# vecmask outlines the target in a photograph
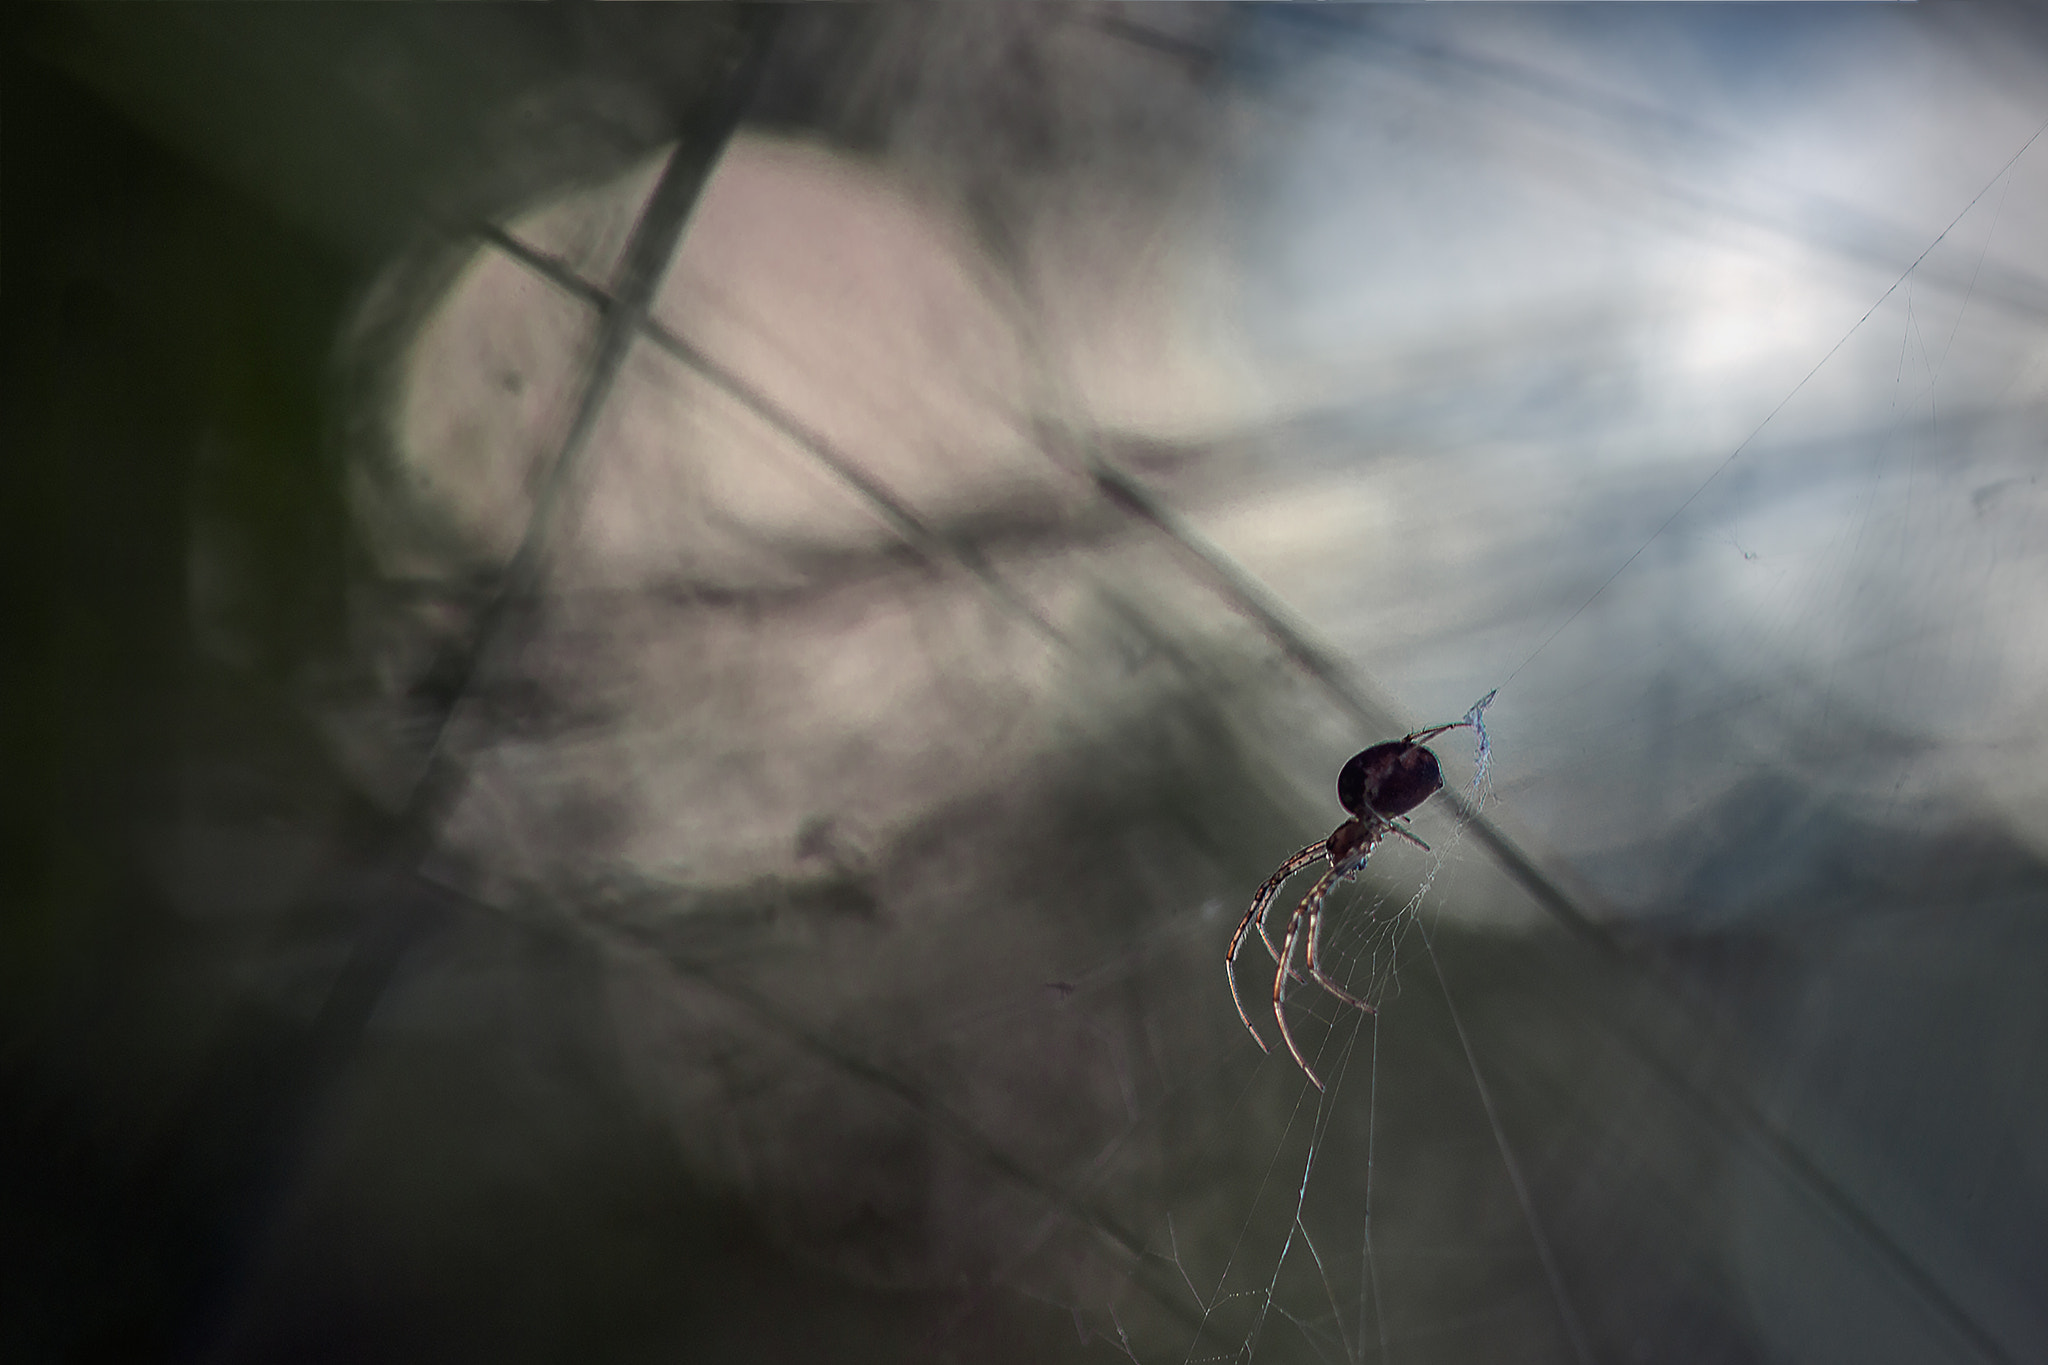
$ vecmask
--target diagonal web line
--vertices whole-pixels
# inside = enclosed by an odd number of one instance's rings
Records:
[[[1951,232],[2048,129],[2048,122],[2043,123],[1888,287],[1731,452],[1609,576],[1512,671],[1502,683],[1510,682],[1601,596],[1714,483],[1861,328],[1885,301],[1897,291]]]
[[[1417,926],[1436,975],[1487,1120],[1532,1239],[1555,1308],[1579,1365],[1593,1365],[1593,1357],[1580,1320],[1568,1295],[1552,1244],[1545,1234],[1523,1171],[1507,1136],[1490,1089],[1485,1080],[1461,1016],[1457,1008],[1427,927],[1422,925],[1418,915]]]
[[[1388,1332],[1381,1300],[1379,1272],[1372,1227],[1372,1205],[1376,1171],[1377,1095],[1380,1020],[1376,1017],[1372,1025],[1373,1033],[1369,1091],[1365,1191],[1362,1239],[1365,1274],[1361,1277],[1358,1336],[1362,1356],[1364,1340],[1364,1324],[1370,1290],[1370,1306],[1379,1342],[1379,1360],[1384,1363],[1389,1357]]]

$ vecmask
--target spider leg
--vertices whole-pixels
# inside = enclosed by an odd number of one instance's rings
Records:
[[[1271,909],[1284,882],[1302,868],[1312,864],[1327,854],[1327,840],[1319,844],[1308,846],[1293,855],[1261,890],[1259,899],[1263,897],[1265,908],[1256,915],[1256,923],[1260,937],[1276,966],[1281,965],[1282,955],[1271,934],[1270,921]],[[1307,981],[1306,977],[1299,971],[1290,969],[1290,974],[1298,981]]]
[[[1291,856],[1257,892],[1249,909],[1233,935],[1226,956],[1226,968],[1233,1001],[1243,1022],[1263,1051],[1270,1050],[1251,1020],[1241,997],[1235,976],[1235,959],[1242,941],[1249,929],[1257,922],[1261,937],[1278,964],[1280,957],[1267,932],[1264,917],[1284,883],[1296,873],[1325,855],[1327,841],[1320,841],[1304,848]]]
[[[1315,904],[1307,909],[1309,929],[1306,957],[1310,973],[1318,984],[1340,1000],[1369,1014],[1376,1014],[1376,1006],[1353,994],[1335,980],[1323,967],[1321,950],[1323,921],[1322,916],[1323,900],[1334,877],[1326,877],[1310,895]],[[1363,859],[1359,859],[1343,870],[1348,873],[1363,865]]]
[[[1273,1008],[1280,1032],[1294,1059],[1311,1082],[1321,1092],[1323,1084],[1303,1054],[1289,1027],[1284,1010],[1285,986],[1290,973],[1288,965],[1305,920],[1309,922],[1311,941],[1314,936],[1314,922],[1323,899],[1339,874],[1334,866],[1318,880],[1315,887],[1296,909],[1291,917],[1282,952],[1282,965],[1276,973],[1273,991]]]
[[[1382,815],[1367,802],[1361,801],[1367,812],[1377,820],[1383,830],[1391,832],[1407,840],[1427,852],[1431,851],[1429,845],[1400,824]]]
[[[1469,711],[1467,717],[1456,721],[1413,732],[1404,737],[1403,743],[1413,745],[1426,743],[1437,736],[1455,729],[1472,727],[1473,723]],[[1474,710],[1483,709],[1484,702]],[[1486,701],[1491,701],[1491,694]]]

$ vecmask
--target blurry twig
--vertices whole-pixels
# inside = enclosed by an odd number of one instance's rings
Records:
[[[1050,642],[1068,649],[1072,644],[1043,614],[993,568],[973,544],[943,535],[921,518],[889,488],[819,432],[805,425],[758,388],[643,311],[628,324],[789,438],[866,501],[880,517],[912,550],[928,561],[952,560],[968,570],[1003,605],[1017,614]],[[476,229],[486,240],[553,283],[590,304],[609,320],[628,306],[623,299],[577,274],[567,263],[528,244],[496,225],[484,224]]]

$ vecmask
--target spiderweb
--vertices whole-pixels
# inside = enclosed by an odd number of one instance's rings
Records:
[[[1906,724],[1914,706],[1961,689],[2007,734],[2038,660],[1995,653],[1997,627],[2034,620],[2010,561],[2038,568],[2026,428],[2039,359],[2001,318],[2037,322],[2032,262],[1994,249],[2004,215],[2039,219],[2042,182],[2011,108],[1984,111],[2005,155],[1913,208],[1909,246],[1824,198],[1729,191],[1727,237],[1666,248],[1667,219],[1702,211],[1699,184],[1658,180],[1648,224],[1603,194],[1560,214],[1570,227],[1656,242],[1627,265],[1686,302],[1668,315],[1579,317],[1565,300],[1607,263],[1544,216],[1616,156],[1729,170],[1746,149],[1614,88],[1628,45],[1545,29],[1548,61],[1519,60],[1512,30],[1448,36],[1410,19],[1361,34],[1260,17],[1226,43],[1094,14],[1001,19],[1051,82],[1111,90],[1097,63],[1168,60],[1178,95],[1126,113],[1140,131],[1077,178],[1096,190],[1158,173],[1132,147],[1281,126],[1299,182],[1252,162],[1233,205],[1332,184],[1364,135],[1421,213],[1301,214],[1239,235],[1307,245],[1220,272],[1272,306],[1236,309],[1259,382],[1210,353],[1167,376],[1120,364],[1108,297],[1155,323],[1171,308],[1090,270],[1174,256],[1079,192],[1066,220],[1040,181],[980,182],[984,127],[940,116],[1014,96],[1052,125],[1009,130],[1020,164],[1100,111],[1027,89],[922,29],[912,66],[948,88],[895,109],[886,79],[844,95],[883,170],[779,133],[737,140],[676,264],[609,269],[633,212],[530,214],[491,226],[450,295],[554,309],[595,332],[606,394],[559,424],[591,477],[583,523],[548,564],[546,605],[514,632],[444,743],[462,770],[428,875],[510,920],[559,928],[599,962],[623,1077],[699,1182],[752,1211],[779,1254],[885,1296],[931,1296],[919,1349],[1059,1329],[1059,1348],[1141,1361],[1756,1358],[1807,1344],[1814,1316],[1769,1288],[1791,1245],[1898,1350],[2003,1361],[2038,1328],[2009,1275],[2027,1232],[1942,1223],[1872,1135],[1869,1099],[1819,1082],[1840,1041],[1787,1060],[1771,1044],[1844,974],[1864,990],[1898,960],[1880,946],[1809,978],[1799,964],[1867,904],[1956,886],[1942,868],[1816,894],[1788,836],[1870,867],[1941,793],[1978,781],[2017,830],[2031,790],[2002,757],[1943,767],[1982,735]],[[1287,1006],[1326,1091],[1242,1036],[1213,959],[1273,858],[1336,823],[1326,785],[1347,753],[1449,711],[1493,680],[1444,747],[1455,781],[1415,818],[1430,853],[1390,839],[1324,909],[1335,974],[1380,1009],[1368,1017],[1303,984]],[[1519,271],[1413,289],[1351,239],[1362,221],[1397,264],[1460,214],[1532,226]],[[548,429],[517,329],[429,327],[411,364],[481,349],[521,433]],[[529,469],[448,494],[438,512],[476,541],[538,504]],[[2031,829],[1990,850],[1985,903],[2038,888]],[[407,420],[460,457],[472,426],[435,409],[450,386],[418,382]],[[1955,411],[1943,377],[1967,354],[2020,394]],[[934,181],[1016,236],[976,245],[929,205]],[[1779,314],[1773,291],[1824,264],[1840,287]],[[1748,232],[1788,234],[1827,240],[1754,270]],[[1172,176],[1144,185],[1132,217],[1196,197]],[[1709,279],[1695,292],[1650,268],[1668,248]],[[1954,584],[1979,572],[1990,600],[1958,625]],[[1744,289],[1765,299],[1731,321],[1700,301]],[[1191,435],[1168,420],[1197,399],[1225,410]],[[1462,307],[1472,333],[1446,342],[1421,322]],[[1443,140],[1401,159],[1406,128],[1416,116]],[[1395,339],[1363,353],[1347,339],[1370,319]],[[1236,87],[1196,99],[1225,53]],[[1668,362],[1636,372],[1617,358],[1640,346]],[[945,328],[878,328],[894,308]],[[1172,114],[1227,109],[1191,134]],[[2012,523],[1971,540],[1966,518]]]
[[[1800,653],[1810,635],[1818,635],[1826,682],[1817,688],[1821,724],[1827,725],[1838,687],[1870,682],[1859,670],[1873,659],[1904,657],[1895,633],[1871,654],[1858,654],[1836,630],[1835,621],[1856,615],[1854,593],[1885,571],[1868,548],[1875,532],[1912,554],[1953,542],[1951,534],[1924,522],[1917,541],[1910,526],[1923,501],[1915,493],[1916,468],[1932,453],[1939,381],[1957,333],[1962,332],[2016,169],[2042,133],[2022,129],[2014,149],[1860,315],[1805,370],[1697,486],[1666,501],[1668,512],[1583,598],[1560,613],[1506,678],[1511,680],[1577,626],[1587,629],[1582,618],[1662,544],[1719,541],[1735,553],[1727,565],[1764,565],[1773,555],[1753,548],[1756,534],[1737,523],[1739,502],[1710,495],[1738,459],[1776,457],[1786,465],[1809,458],[1798,443],[1812,441],[1813,424],[1840,421],[1843,408],[1882,411],[1878,440],[1857,444],[1870,461],[1850,484],[1852,495],[1810,523],[1819,535],[1779,558],[1806,561],[1781,568],[1713,643],[1715,677],[1758,671],[1766,652]],[[1236,1356],[1285,1358],[1296,1349],[1326,1359],[1397,1355],[1385,1329],[1380,1261],[1372,1255],[1373,1174],[1386,1168],[1373,1154],[1381,1117],[1381,1034],[1389,1019],[1364,1020],[1302,989],[1290,997],[1322,1032],[1310,1049],[1315,1066],[1345,1075],[1363,1061],[1366,1067],[1364,1189],[1341,1190],[1341,1179],[1317,1181],[1326,1164],[1352,1156],[1333,1108],[1356,1099],[1336,1080],[1325,1097],[1302,1092],[1286,1133],[1300,1148],[1282,1147],[1299,1182],[1269,1175],[1230,1255],[1210,1282],[1189,1277],[1178,1238],[1171,1255],[1202,1307],[1204,1326],[1228,1314],[1238,1318]],[[1552,1309],[1546,1332],[1558,1357],[1583,1361],[1599,1357],[1571,1284],[1587,1292],[1584,1265],[1567,1268],[1502,1109],[1460,1010],[1424,908],[1440,872],[1462,847],[1457,838],[1447,841],[1406,903],[1395,888],[1331,899],[1331,955],[1342,961],[1353,988],[1384,1004],[1397,993],[1404,966],[1419,970],[1412,952],[1403,961],[1411,930],[1440,996],[1539,1273],[1528,1276]],[[1967,1358],[2012,1359],[2010,1338],[1984,1321],[2010,1312],[1955,1289],[1956,1268],[1930,1272],[1916,1248],[1870,1209],[1870,1187],[1844,1184],[1748,1100],[1717,1093],[1715,1083],[1673,1079],[1670,1057],[1702,1054],[1677,1050],[1658,1056],[1661,1041],[1632,1048],[1678,1092],[1679,1103],[1713,1111],[1737,1150],[1736,1165],[1759,1159],[1739,1154],[1746,1144],[1761,1148],[1774,1177],[1793,1186],[1846,1236],[1828,1255],[1853,1261],[1871,1279],[1903,1285],[1915,1302],[1904,1351],[1933,1349]],[[1980,496],[1994,498],[2013,485],[2010,437],[1968,435],[1971,419],[1951,417],[1951,440],[1981,441]],[[1926,321],[1916,309],[1916,276],[1931,263],[1951,281],[1946,315],[1930,341]],[[1341,1206],[1365,1229],[1357,1253],[1329,1254],[1334,1239],[1314,1227],[1316,1216]],[[1860,395],[1845,374],[1877,349],[1896,344],[1890,384]],[[1760,698],[1790,734],[1814,722],[1814,714],[1782,692]],[[1474,790],[1489,780],[1491,749],[1481,728],[1475,763]],[[1695,1345],[1701,1359],[1740,1347],[1715,1342],[1723,1327],[1706,1331]],[[1890,817],[1912,775],[1894,771],[1882,811]],[[1666,734],[1702,720],[1659,712],[1658,728]],[[1966,223],[1980,233],[1972,245],[1944,244]],[[1811,386],[1831,392],[1805,409],[1794,403]],[[1871,782],[1859,772],[1836,770],[1835,779],[1854,784]],[[1581,730],[1581,740],[1614,721],[1605,714]],[[1267,1233],[1258,1251],[1247,1251],[1255,1226]],[[1524,1342],[1527,1356],[1544,1357],[1553,1350]],[[1753,1194],[1755,1175],[1746,1170],[1736,1180]],[[1887,498],[1899,498],[1892,516],[1878,512]],[[1467,714],[1476,722],[1494,693]],[[1912,431],[1916,406],[1924,415],[1924,428]],[[1407,1348],[1427,1354],[1429,1348],[1410,1340]],[[1730,773],[1727,760],[1706,767]],[[1277,1323],[1292,1331],[1276,1340]],[[1780,1297],[1771,1311],[1787,1312]]]
[[[218,1359],[770,1359],[1256,1361],[2007,1362],[2048,1358],[2043,980],[2048,980],[2048,524],[2042,432],[2048,429],[2048,65],[2037,20],[2018,9],[1921,6],[1565,7],[1057,6],[66,8],[33,15],[8,59],[21,184],[23,487],[60,504],[32,530],[55,612],[27,632],[42,726],[46,898],[25,919],[5,1173],[33,1340]],[[1245,1035],[1216,962],[1253,886],[1340,819],[1330,782],[1349,754],[1451,716],[1492,686],[1440,746],[1449,782],[1325,907],[1330,963],[1376,1015],[1295,986],[1288,1015],[1326,1090]]]

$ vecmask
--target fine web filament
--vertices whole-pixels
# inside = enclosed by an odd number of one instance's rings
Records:
[[[1566,1290],[1552,1245],[1546,1236],[1518,1160],[1509,1141],[1454,1000],[1427,927],[1418,924],[1418,930],[1434,970],[1486,1118],[1535,1247],[1551,1298],[1579,1365],[1593,1365],[1593,1357],[1579,1319]]]
[[[1916,270],[2001,178],[2006,177],[2025,153],[2048,129],[2045,122],[1997,171],[1914,260],[1902,272],[1711,473],[1694,488],[1650,535],[1508,674],[1502,685],[1509,683],[1571,625],[1626,572],[1737,459],[1812,380]]]

